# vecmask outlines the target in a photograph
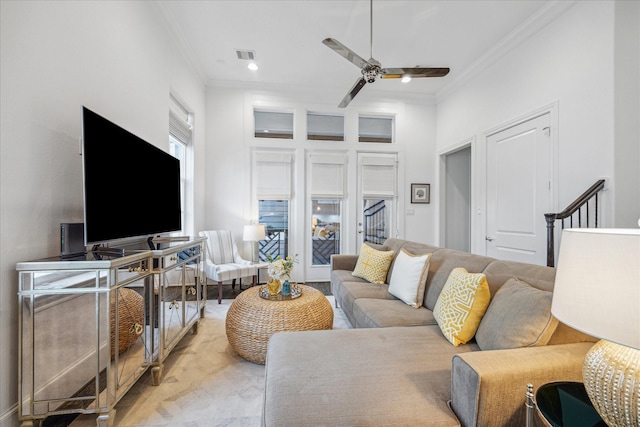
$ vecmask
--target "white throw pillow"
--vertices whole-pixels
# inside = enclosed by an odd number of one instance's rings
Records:
[[[415,308],[419,308],[423,302],[431,253],[420,255],[415,255],[408,252],[405,249],[401,249],[394,262],[388,292],[392,295]]]

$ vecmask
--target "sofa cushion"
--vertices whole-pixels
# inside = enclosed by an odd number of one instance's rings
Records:
[[[431,254],[436,250],[441,249],[438,247],[422,243],[415,242],[393,238],[389,238],[384,242],[384,246],[388,248],[386,249],[393,250],[397,254],[403,249],[412,254],[419,255]],[[389,269],[388,276],[390,278],[393,273],[395,264],[396,256]]]
[[[376,283],[380,284],[386,282],[387,273],[394,255],[394,251],[381,251],[373,248],[365,243],[363,242],[356,266],[352,274],[353,276],[365,279],[372,283]]]
[[[467,343],[474,335],[489,304],[490,298],[489,289],[485,274],[479,273],[468,273],[466,269],[460,267],[452,270],[448,279],[436,303],[434,310],[434,316],[444,335],[450,342],[456,346]]]
[[[489,284],[492,297],[495,297],[499,288],[509,280],[515,278],[523,281],[536,288],[552,292],[553,290],[555,278],[555,268],[513,261],[501,260],[495,260],[487,266],[483,272],[486,276]]]
[[[411,254],[403,248],[399,252],[394,261],[394,269],[390,276],[388,292],[402,301],[411,306],[417,308],[421,306],[423,302],[426,283],[428,273],[429,259],[432,254],[418,255]]]
[[[352,325],[356,328],[392,327],[397,326],[416,326],[437,325],[432,311],[422,307],[417,309],[412,307],[397,299],[392,300],[371,298],[359,298],[353,301],[352,309],[353,313],[353,320]]]
[[[342,308],[350,323],[355,327],[356,323],[353,312],[353,305],[356,300],[362,298],[384,299],[395,300],[397,299],[388,293],[388,285],[384,284],[375,284],[353,277],[349,274],[351,281],[338,282],[334,284],[332,280],[332,291],[337,305]],[[335,272],[332,272],[332,278],[334,275]]]
[[[420,425],[459,426],[459,422],[446,403],[451,397],[451,359],[456,354],[477,350],[477,344],[455,347],[450,345],[436,325],[420,327],[360,329],[276,333],[269,341],[265,373],[265,396],[263,408],[263,426],[297,426],[415,426]],[[404,305],[405,309],[416,310]]]
[[[463,267],[470,273],[483,273],[485,269],[494,259],[493,258],[472,254],[451,249],[439,249],[434,251],[430,259],[429,273],[427,281],[427,289],[425,295],[424,307],[433,310],[440,294],[451,272],[454,268]]]
[[[489,306],[478,328],[476,335],[476,342],[482,350],[494,350],[543,345],[547,344],[557,325],[558,321],[551,313],[552,293],[532,287],[528,283],[512,278],[505,283],[498,291]]]

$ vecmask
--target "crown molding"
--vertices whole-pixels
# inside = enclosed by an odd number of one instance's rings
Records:
[[[264,92],[294,99],[307,98],[311,98],[315,101],[318,100],[324,103],[334,103],[337,105],[344,94],[344,88],[324,88],[275,83],[251,82],[228,80],[209,79],[206,85],[208,91],[214,91],[217,89],[226,89],[259,92]],[[436,105],[435,95],[430,94],[403,92],[382,91],[368,88],[368,91],[361,91],[353,102],[363,101],[368,103],[372,102],[395,103],[401,102],[403,103],[423,105]]]
[[[194,51],[191,45],[187,41],[187,40],[179,26],[175,21],[166,3],[155,0],[152,2],[158,12],[166,29],[173,35],[178,44],[179,49],[190,67],[196,74],[202,84],[206,86],[207,80],[207,76],[205,70]]]
[[[470,81],[487,68],[495,64],[496,61],[534,35],[547,25],[552,22],[580,1],[578,0],[554,0],[549,2],[504,38],[497,44],[486,52],[468,67],[467,67],[435,94],[436,103],[440,103],[457,90]]]

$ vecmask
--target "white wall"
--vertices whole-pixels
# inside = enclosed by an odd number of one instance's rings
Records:
[[[636,227],[640,218],[640,60],[640,1],[618,1],[616,5],[615,16],[614,85],[614,130],[615,140],[614,153],[615,189],[614,222],[617,227],[632,228]]]
[[[554,21],[478,73],[472,80],[438,99],[437,141],[440,152],[475,136],[480,143],[487,131],[540,108],[557,102],[559,122],[551,132],[557,132],[558,148],[557,208],[564,208],[599,178],[607,178],[606,190],[601,198],[603,210],[600,225],[607,227],[616,226],[613,214],[615,205],[617,210],[636,210],[635,217],[640,216],[636,209],[640,198],[636,191],[626,204],[614,204],[615,175],[614,170],[614,153],[617,144],[639,144],[636,131],[635,140],[617,141],[614,129],[614,116],[625,107],[631,109],[637,123],[638,114],[637,97],[635,103],[622,101],[622,105],[614,107],[614,31],[616,2],[606,1],[578,2]],[[630,157],[616,159],[616,163],[625,164],[636,170],[640,161],[637,147]],[[484,225],[486,220],[482,211],[480,216],[474,215],[476,234]],[[625,48],[625,54],[638,59],[638,44],[636,39],[635,48]],[[628,26],[638,26],[638,19],[626,21]],[[639,183],[637,173],[633,177],[636,190]],[[477,183],[484,181],[477,175],[472,178]],[[480,244],[485,240],[476,236]],[[483,161],[482,156],[474,161]]]
[[[81,105],[85,105],[166,151],[168,147],[168,111],[170,91],[174,91],[193,110],[196,117],[195,149],[204,153],[205,109],[205,89],[201,79],[188,65],[156,7],[150,2],[51,2],[47,1],[11,2],[1,1],[0,5],[1,81],[1,140],[0,211],[1,228],[0,257],[0,418],[2,427],[17,425],[17,280],[15,263],[59,254],[59,223],[82,221],[82,178],[79,139],[81,132]],[[202,226],[204,201],[196,205],[196,229]],[[202,155],[196,165],[196,181],[204,172]],[[117,165],[104,165],[106,175]],[[195,190],[197,196],[205,192],[200,184]]]
[[[411,205],[409,187],[411,182],[432,183],[435,179],[435,107],[431,101],[372,101],[372,93],[359,95],[359,99],[344,110],[337,110],[336,105],[343,94],[318,93],[308,90],[259,89],[228,86],[209,87],[207,98],[207,137],[206,182],[207,194],[215,196],[207,198],[205,226],[210,229],[224,228],[234,231],[236,243],[243,248],[242,237],[243,226],[257,219],[257,207],[251,203],[250,154],[253,147],[293,150],[295,154],[295,200],[292,214],[291,253],[303,253],[304,241],[304,178],[305,150],[331,147],[349,152],[348,169],[348,205],[344,213],[346,226],[356,223],[356,150],[397,151],[400,159],[399,210],[400,222],[399,237],[433,244],[436,240],[437,198],[427,205]],[[282,109],[294,112],[294,140],[267,140],[253,138],[253,107]],[[396,116],[396,144],[357,144],[357,113],[390,113]],[[346,141],[342,143],[312,142],[306,140],[306,111],[345,114]],[[355,253],[355,229],[351,226],[343,236],[344,252]],[[406,215],[407,210],[414,213]]]

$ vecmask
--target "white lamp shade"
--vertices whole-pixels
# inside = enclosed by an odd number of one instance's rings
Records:
[[[265,226],[262,224],[255,224],[251,225],[244,225],[243,238],[244,241],[260,241],[266,238],[265,230]]]
[[[640,229],[604,229],[563,229],[555,281],[552,305],[552,314],[562,322],[578,330],[593,336],[640,350]]]

